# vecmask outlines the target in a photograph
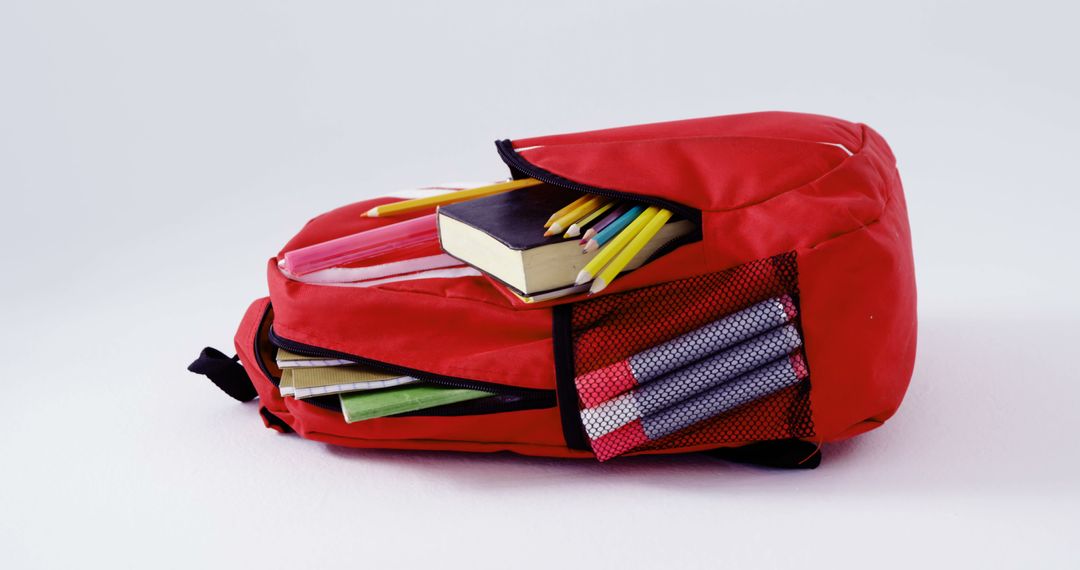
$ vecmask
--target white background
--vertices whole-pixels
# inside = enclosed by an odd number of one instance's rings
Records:
[[[0,218],[4,262],[0,293],[5,412],[0,416],[0,567],[139,566],[520,568],[967,566],[1077,567],[1078,444],[1078,164],[1080,120],[1075,9],[1026,1],[1021,8],[970,3],[626,2],[383,2],[57,2],[4,0],[0,5]],[[226,349],[247,302],[265,293],[264,263],[311,215],[376,193],[449,180],[505,176],[492,140],[681,118],[770,109],[824,113],[871,124],[893,145],[908,194],[920,296],[920,350],[911,389],[898,415],[878,431],[825,449],[824,465],[814,472],[774,472],[691,458],[626,460],[604,465],[513,457],[344,450],[264,430],[254,404],[240,405],[183,368],[206,343]]]

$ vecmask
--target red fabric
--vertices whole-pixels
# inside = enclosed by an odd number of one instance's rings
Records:
[[[915,285],[906,208],[893,156],[883,139],[868,127],[822,116],[772,112],[709,118],[517,140],[513,145],[533,164],[572,181],[603,188],[668,199],[702,210],[703,238],[617,280],[603,295],[720,270],[788,251],[797,251],[806,355],[811,374],[813,419],[820,440],[841,439],[877,426],[895,412],[905,392],[913,366],[916,334]],[[555,389],[551,306],[576,300],[572,298],[525,306],[482,277],[410,281],[360,289],[311,285],[284,279],[272,259],[267,268],[276,332],[292,340],[436,373],[521,387]],[[527,454],[572,457],[591,456],[565,447],[557,408],[451,418],[431,417],[387,418],[346,425],[339,415],[290,398],[283,400],[257,364],[256,344],[266,300],[256,301],[237,334],[237,348],[256,385],[263,406],[303,436],[342,445],[473,451],[509,450]],[[386,199],[345,206],[311,220],[283,251],[400,220],[361,218],[359,214]]]
[[[590,453],[571,450],[565,447],[557,408],[513,412],[479,416],[382,418],[346,425],[341,415],[292,398],[282,398],[274,385],[258,363],[272,364],[273,347],[268,342],[265,324],[273,319],[276,328],[278,324],[278,314],[269,315],[269,299],[263,298],[253,303],[245,315],[235,339],[236,348],[258,392],[260,403],[271,413],[286,422],[302,437],[334,444],[355,447],[473,451],[511,451],[523,454],[564,457],[591,457]],[[279,374],[278,370],[272,368],[271,373]]]
[[[816,431],[823,440],[841,439],[877,426],[895,412],[906,390],[914,364],[916,337],[916,292],[907,211],[894,157],[884,140],[869,127],[826,117],[786,113],[756,113],[520,140],[513,143],[530,162],[575,182],[666,198],[703,209],[702,264],[685,269],[690,274],[713,272],[788,250],[797,251],[807,356],[812,376],[812,404]]]

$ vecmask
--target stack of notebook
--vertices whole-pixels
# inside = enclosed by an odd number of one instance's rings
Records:
[[[431,385],[412,377],[395,375],[366,368],[348,360],[330,359],[305,356],[278,349],[277,362],[282,371],[279,388],[282,395],[302,399],[331,395],[339,397],[345,420],[350,423],[441,406],[491,396],[488,392]]]

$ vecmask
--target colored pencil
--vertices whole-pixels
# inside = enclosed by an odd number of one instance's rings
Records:
[[[587,194],[585,194],[568,204],[551,215],[544,225],[544,228],[548,228],[557,220],[584,203],[589,200],[592,196]]]
[[[563,238],[569,238],[578,237],[581,233],[581,228],[587,225],[610,209],[615,205],[615,202],[607,202],[586,216],[571,225],[564,235]]]
[[[545,237],[562,233],[574,222],[593,212],[596,209],[605,201],[602,197],[591,197],[585,202],[559,218],[548,227],[544,234]]]
[[[579,245],[585,246],[587,242],[599,232],[626,213],[630,206],[626,204],[622,204],[613,210],[585,233]]]
[[[644,210],[644,206],[639,205],[631,208],[616,220],[607,226],[594,237],[587,242],[583,248],[583,253],[589,253],[594,251],[608,242],[618,235],[626,227],[636,219],[640,213]]]
[[[661,209],[650,218],[648,222],[603,270],[596,276],[590,289],[590,294],[595,294],[607,287],[629,263],[654,237],[672,216],[672,211],[665,209]]]
[[[364,215],[368,217],[377,217],[409,213],[442,205],[465,201],[486,196],[541,184],[541,181],[529,178],[475,188],[442,194],[435,196],[392,203],[375,207],[367,211]]]
[[[635,216],[633,220],[592,259],[581,271],[577,277],[575,284],[582,284],[589,281],[620,252],[657,213],[658,208],[653,205],[641,212],[641,206],[635,206],[622,217]]]

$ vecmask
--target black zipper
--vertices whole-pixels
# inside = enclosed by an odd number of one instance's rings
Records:
[[[253,339],[253,354],[260,370],[274,386],[280,386],[280,377],[274,376],[267,367],[264,362],[262,356],[262,351],[260,345],[262,327],[263,328],[270,316],[272,309],[272,305],[267,303]]]
[[[580,192],[592,194],[614,199],[622,199],[665,208],[694,223],[697,230],[683,237],[692,237],[695,241],[701,239],[701,211],[679,203],[659,198],[592,186],[575,182],[536,166],[524,159],[513,147],[509,139],[495,142],[501,159],[507,164],[515,178],[530,177],[548,184]]]
[[[430,383],[449,387],[483,391],[499,396],[512,397],[516,400],[520,400],[538,403],[548,403],[550,408],[555,406],[555,395],[553,390],[516,387],[435,374],[415,369],[387,363],[350,354],[313,346],[284,338],[276,334],[271,326],[269,333],[271,343],[290,352],[315,357],[347,360],[379,371],[411,377]]]

